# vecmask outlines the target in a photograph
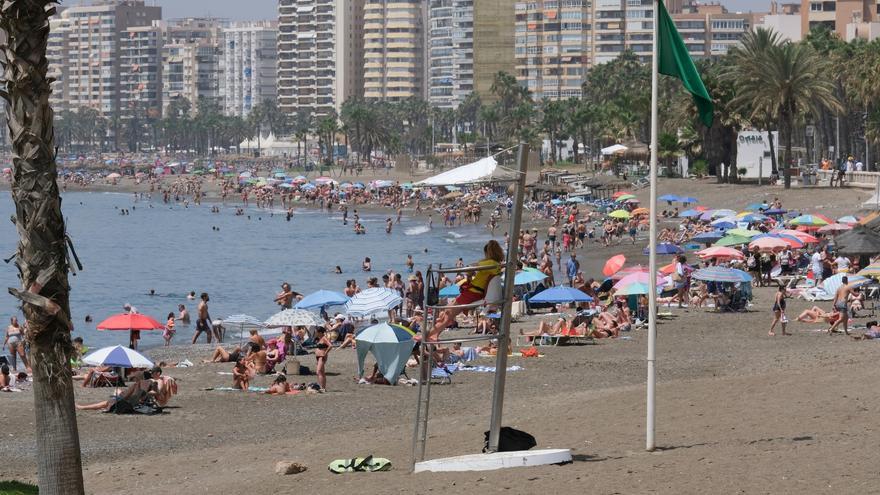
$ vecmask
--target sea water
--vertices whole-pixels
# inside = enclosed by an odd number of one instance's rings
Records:
[[[134,200],[132,194],[90,192],[68,192],[63,195],[62,210],[77,253],[85,269],[70,277],[72,318],[75,336],[82,336],[89,347],[128,343],[128,332],[97,331],[95,325],[107,317],[122,312],[126,302],[164,324],[168,314],[184,303],[195,321],[197,301],[186,300],[190,291],[210,293],[209,311],[212,318],[221,319],[231,314],[245,313],[264,320],[281,309],[272,301],[284,280],[296,291],[306,294],[319,289],[342,291],[347,279],[355,278],[363,288],[369,276],[381,277],[389,268],[406,276],[406,255],[412,255],[418,270],[425,271],[429,263],[451,265],[461,256],[467,262],[481,259],[481,247],[490,237],[484,226],[466,225],[452,229],[440,226],[428,229],[426,217],[405,218],[387,235],[383,223],[388,213],[359,211],[368,234],[354,235],[352,219],[343,226],[340,214],[307,207],[296,208],[289,223],[284,212],[246,208],[244,216],[235,216],[235,205],[220,206],[220,213],[211,213],[212,202],[198,206]],[[0,264],[0,330],[4,330],[12,315],[20,316],[19,301],[8,295],[4,287],[20,287],[14,263]],[[0,254],[4,259],[14,254],[18,240],[15,226],[8,220],[15,212],[9,192],[4,192],[0,203]],[[193,326],[178,324],[174,344],[188,343],[192,338]],[[143,348],[162,344],[161,331],[141,332]],[[373,273],[362,272],[361,263],[367,255],[372,261]],[[338,264],[344,273],[333,273]],[[94,321],[84,322],[88,314]],[[126,208],[131,214],[121,215]]]

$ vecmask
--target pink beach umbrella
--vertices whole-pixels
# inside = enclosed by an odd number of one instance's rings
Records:
[[[789,247],[789,243],[780,238],[774,237],[763,237],[749,243],[749,249],[754,251],[755,250],[762,252],[777,252],[782,251]]]

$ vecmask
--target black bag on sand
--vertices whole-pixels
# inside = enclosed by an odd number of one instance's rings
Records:
[[[535,438],[531,434],[512,428],[504,426],[500,430],[498,452],[520,451],[529,450],[537,445]],[[489,445],[489,431],[484,432],[484,444],[483,453],[487,452]]]

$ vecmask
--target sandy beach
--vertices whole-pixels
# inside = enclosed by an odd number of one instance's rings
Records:
[[[717,313],[712,309],[660,308],[673,314],[658,324],[657,452],[645,452],[645,377],[646,331],[636,329],[620,339],[606,339],[590,345],[539,347],[543,358],[512,357],[510,363],[525,368],[509,374],[503,423],[534,434],[541,448],[571,448],[576,460],[569,465],[455,474],[408,474],[416,393],[415,387],[356,385],[356,353],[348,348],[330,353],[327,394],[276,397],[205,389],[231,385],[231,364],[211,364],[165,371],[179,380],[180,391],[164,414],[156,416],[118,416],[91,411],[78,412],[87,494],[194,494],[239,491],[266,493],[577,493],[835,493],[877,493],[880,485],[874,459],[880,435],[872,420],[880,405],[875,389],[880,373],[875,364],[880,343],[821,332],[826,326],[791,322],[792,337],[767,337],[773,288],[756,288],[754,304],[747,313]],[[479,452],[488,422],[493,374],[461,371],[446,385],[433,387],[428,458]],[[773,187],[717,185],[713,181],[663,180],[659,192],[698,196],[706,206],[735,208],[778,196],[786,207],[834,216],[855,213],[871,191],[855,189],[784,189]],[[0,479],[35,480],[32,394],[27,392],[0,394],[0,430],[4,438],[0,456]],[[594,243],[577,252],[586,275],[595,277],[608,257],[622,252],[633,262],[648,263],[640,253],[647,241],[604,248]],[[369,455],[391,459],[394,467],[390,472],[335,475],[326,470],[330,460]],[[155,360],[206,359],[211,348],[201,345],[148,350],[146,354]],[[273,473],[276,461],[301,461],[308,471],[284,477]],[[77,403],[105,400],[111,390],[76,388]],[[544,316],[535,314],[516,323],[513,332],[533,329]],[[795,315],[813,303],[792,299],[788,313]],[[546,223],[529,223],[545,238]],[[302,363],[314,369],[314,356],[301,356]],[[254,385],[268,386],[269,377],[259,377]],[[482,358],[475,364],[494,365],[494,358]],[[645,204],[649,191],[635,192]],[[873,317],[854,320],[860,326]],[[304,375],[292,381],[313,381]]]

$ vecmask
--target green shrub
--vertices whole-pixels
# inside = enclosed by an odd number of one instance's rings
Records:
[[[699,177],[705,176],[708,171],[708,162],[703,159],[699,159],[694,161],[693,165],[690,168],[691,173]]]
[[[38,487],[30,484],[21,483],[16,481],[0,481],[0,495],[38,495]]]

